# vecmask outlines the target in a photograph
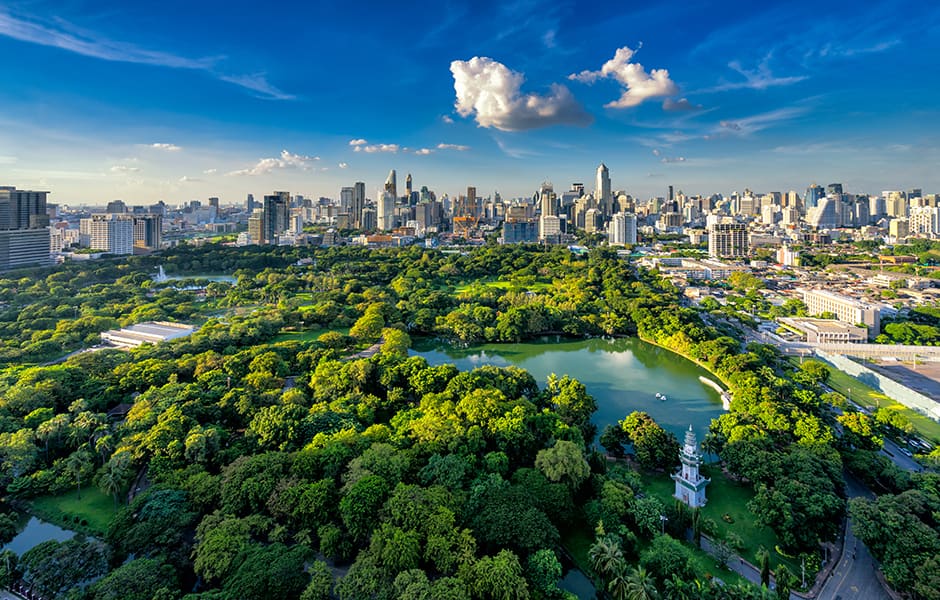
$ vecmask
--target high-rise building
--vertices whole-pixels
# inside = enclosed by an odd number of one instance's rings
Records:
[[[844,193],[842,183],[830,183],[827,187],[826,194],[839,197]]]
[[[150,250],[159,250],[162,243],[162,216],[150,214],[152,215],[133,216],[133,242],[135,247]]]
[[[708,245],[710,257],[730,257],[735,258],[748,256],[748,234],[746,224],[734,222],[730,219],[723,219],[708,224]]]
[[[290,192],[276,191],[271,195],[265,195],[263,199],[263,205],[261,217],[261,238],[254,241],[261,244],[277,244],[277,236],[287,231],[289,225],[290,205]]]
[[[839,212],[841,201],[837,200],[833,197],[828,195],[819,200],[819,205],[807,211],[807,224],[818,229],[834,229],[841,226],[841,220]]]
[[[908,227],[910,235],[925,235],[929,237],[934,237],[940,233],[940,208],[926,206],[912,208],[910,212]]]
[[[557,199],[550,182],[543,182],[538,192],[541,215],[546,216],[557,216],[558,212]]]
[[[128,212],[127,206],[123,200],[114,200],[108,202],[106,208],[106,213],[115,214],[122,214]]]
[[[412,194],[413,188],[412,186],[413,184],[412,176],[409,172],[406,177],[406,195],[410,203],[411,201]]]
[[[395,212],[396,198],[393,193],[389,190],[386,183],[386,189],[379,191],[376,207],[377,229],[384,231],[389,231],[395,228]]]
[[[114,213],[93,214],[88,218],[81,219],[80,224],[81,233],[87,237],[90,249],[111,254],[122,255],[133,254],[134,242],[134,219],[133,215]]]
[[[1,186],[0,191],[0,271],[27,266],[45,266],[51,263],[49,220],[47,212],[47,192],[41,191],[18,190],[12,186]]]
[[[209,198],[208,199],[208,203],[210,207],[214,207],[217,211],[220,207],[220,201],[218,197],[211,197]]]
[[[808,212],[810,208],[815,208],[818,204],[819,200],[825,196],[825,189],[815,183],[807,188],[804,200],[804,210]]]
[[[597,167],[596,176],[596,186],[595,197],[602,216],[606,217],[612,214],[612,197],[611,182],[608,167],[602,163]]]
[[[248,193],[246,201],[246,211],[249,215],[253,212],[255,207],[255,203],[253,194]]]
[[[397,177],[396,172],[393,168],[389,173],[384,185],[384,191],[389,193],[397,200],[398,197],[397,192]]]
[[[613,215],[608,225],[608,243],[611,245],[635,245],[637,241],[636,215],[627,213],[620,212]]]

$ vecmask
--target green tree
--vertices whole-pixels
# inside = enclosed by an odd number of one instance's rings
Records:
[[[535,460],[535,466],[551,481],[565,483],[571,489],[575,491],[590,474],[590,467],[584,457],[581,448],[573,442],[558,439],[554,446],[539,451]]]
[[[300,597],[300,600],[329,600],[331,597],[331,592],[333,585],[333,576],[328,565],[324,561],[316,560],[307,569],[310,576],[310,582],[304,590]]]

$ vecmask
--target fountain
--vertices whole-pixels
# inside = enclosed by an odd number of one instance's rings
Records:
[[[161,283],[165,282],[169,279],[166,274],[162,265],[158,266],[158,274],[153,278],[155,282]]]

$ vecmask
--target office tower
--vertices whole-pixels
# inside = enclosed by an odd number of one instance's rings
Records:
[[[347,187],[341,187],[340,198],[340,208],[341,212],[350,213],[354,202],[354,197],[355,191],[353,187]]]
[[[739,198],[737,214],[745,215],[756,215],[759,211],[759,202],[747,190],[744,196]]]
[[[675,200],[674,193],[674,189],[672,185],[668,185],[667,201],[671,202]]]
[[[913,188],[908,191],[907,196],[908,200],[911,200],[915,198],[923,198],[923,192],[921,188]]]
[[[814,184],[807,188],[804,200],[804,209],[807,213],[812,208],[817,207],[819,200],[825,196],[825,190],[819,185]]]
[[[256,244],[264,244],[263,233],[263,229],[262,224],[263,220],[261,216],[252,216],[248,218],[248,233],[251,243]]]
[[[384,231],[389,231],[395,228],[395,210],[396,198],[392,192],[388,189],[388,185],[386,182],[386,189],[379,191],[376,209],[377,229]]]
[[[539,239],[551,243],[557,243],[561,232],[561,226],[559,217],[552,215],[542,215],[539,220]]]
[[[18,190],[12,186],[2,186],[0,190],[0,271],[27,266],[43,266],[51,264],[49,220],[47,212],[47,192],[39,191]]]
[[[393,168],[389,173],[389,174],[385,182],[383,191],[390,193],[394,199],[398,199],[397,190],[397,177],[396,172]]]
[[[908,203],[902,192],[898,191],[882,191],[883,198],[884,196],[887,215],[899,218],[907,217],[908,213]]]
[[[807,211],[807,224],[818,229],[834,229],[840,227],[842,223],[841,215],[839,209],[841,202],[833,197],[827,195],[820,200],[817,206]]]
[[[611,245],[635,245],[637,240],[636,216],[632,214],[620,212],[614,214],[611,219],[608,226],[608,243]]]
[[[777,221],[780,214],[778,211],[778,207],[772,204],[767,204],[761,206],[761,222],[766,225],[774,225]]]
[[[892,218],[889,222],[889,236],[898,240],[908,237],[910,229],[909,226],[909,222],[907,218]]]
[[[246,211],[249,215],[254,211],[255,207],[255,203],[253,194],[248,193],[246,201]]]
[[[558,214],[557,199],[553,190],[553,185],[549,182],[543,182],[538,192],[541,214],[543,216],[557,216]]]
[[[584,212],[584,229],[586,233],[594,233],[598,232],[603,221],[603,214],[598,208],[591,208]]]
[[[885,198],[881,196],[873,196],[869,198],[869,213],[871,222],[877,222],[887,215]]]
[[[352,203],[349,208],[349,212],[351,216],[351,221],[354,228],[362,228],[361,215],[366,203],[365,188],[365,183],[360,181],[355,183],[353,187],[353,194]]]
[[[263,200],[261,219],[261,237],[256,242],[262,244],[276,244],[278,235],[282,234],[288,229],[289,221],[289,197],[289,192],[282,192],[276,191],[271,195],[264,195]]]
[[[745,257],[748,252],[748,234],[746,224],[733,222],[729,219],[725,219],[708,224],[708,245],[710,257]]]
[[[795,190],[791,190],[787,192],[785,199],[785,208],[798,208],[800,203],[799,195]]]
[[[408,202],[411,202],[412,193],[413,189],[412,185],[413,185],[412,175],[409,172],[406,177],[406,188],[405,186],[406,194],[407,199],[408,197]]]
[[[826,191],[827,195],[835,196],[840,197],[843,193],[843,187],[841,183],[832,183],[828,185]]]
[[[469,211],[468,215],[479,218],[480,214],[480,211],[477,205],[478,204],[477,191],[474,186],[468,186],[466,200],[466,205]]]
[[[509,244],[533,242],[538,240],[540,226],[537,221],[529,219],[522,220],[508,220],[503,223],[501,244]]]
[[[925,206],[911,208],[908,226],[909,234],[914,235],[925,235],[929,237],[933,237],[940,233],[940,208]]]
[[[209,206],[215,208],[217,211],[220,207],[220,202],[218,197],[209,197],[208,200]]]
[[[123,200],[114,200],[108,202],[106,208],[106,213],[115,214],[122,214],[127,212],[127,207]]]
[[[871,222],[870,213],[870,204],[869,199],[866,195],[861,195],[857,197],[856,196],[854,208],[855,225],[859,227],[867,225]]]
[[[375,208],[371,206],[367,206],[361,211],[360,220],[360,230],[369,232],[377,230],[377,213]]]
[[[162,216],[150,214],[152,215],[133,216],[133,243],[135,247],[142,248],[148,250],[159,250],[162,243]]]
[[[611,182],[608,169],[606,165],[602,163],[598,167],[596,173],[596,186],[595,197],[599,208],[602,215],[606,217],[612,214],[611,208],[612,203]]]
[[[80,232],[88,237],[89,247],[94,250],[117,255],[127,255],[133,253],[134,241],[134,216],[116,213],[108,213],[104,214],[93,214],[88,218],[80,219]]]

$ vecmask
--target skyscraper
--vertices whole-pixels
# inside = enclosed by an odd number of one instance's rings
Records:
[[[807,211],[818,206],[819,200],[825,196],[825,189],[815,183],[807,188],[804,200],[804,210]]]
[[[396,197],[388,188],[388,183],[386,183],[386,189],[379,191],[377,205],[377,229],[385,231],[389,231],[395,227],[395,211]]]
[[[273,244],[277,242],[277,236],[287,230],[289,222],[289,202],[290,197],[289,192],[276,191],[271,195],[265,195],[263,199],[263,206],[261,218],[261,239],[253,241],[263,244]]]
[[[133,215],[114,213],[92,214],[90,218],[81,219],[80,224],[81,233],[88,236],[90,249],[117,255],[127,255],[133,253],[134,241],[134,219]]]
[[[412,176],[409,172],[406,177],[406,195],[410,203],[411,200],[413,190],[412,185],[413,181],[412,180]]]
[[[541,213],[542,216],[558,216],[557,203],[557,199],[550,182],[543,182],[539,190],[539,198]]]
[[[608,226],[608,241],[610,245],[632,245],[636,244],[637,240],[636,215],[627,213],[620,212],[613,215]]]
[[[743,257],[747,255],[748,249],[748,234],[746,224],[734,222],[728,218],[708,225],[708,245],[710,257]]]
[[[142,248],[148,250],[159,250],[162,243],[162,216],[151,214],[138,216],[133,216],[133,242],[135,247]]]
[[[396,172],[393,168],[389,174],[385,182],[384,187],[384,191],[389,192],[396,201],[398,197],[397,192],[397,177]]]
[[[598,166],[596,173],[596,187],[595,196],[599,209],[605,218],[611,214],[612,202],[611,182],[608,169],[606,165],[602,163]]]

